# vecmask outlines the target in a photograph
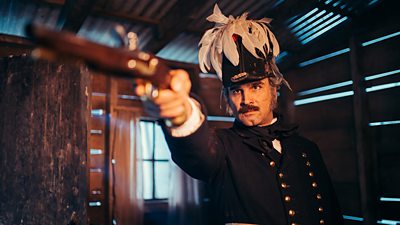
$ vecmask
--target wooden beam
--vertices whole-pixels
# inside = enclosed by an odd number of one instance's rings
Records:
[[[190,1],[184,0],[178,0],[175,4],[161,20],[157,30],[156,36],[155,40],[148,45],[144,47],[144,50],[155,53],[162,49],[166,45],[180,34],[186,30],[187,26],[190,22],[192,13],[199,8],[204,2],[200,0],[194,0]]]
[[[353,104],[354,122],[356,141],[356,150],[358,162],[359,185],[361,197],[361,204],[364,221],[364,225],[371,225],[376,224],[377,218],[376,210],[377,208],[377,171],[376,166],[377,158],[376,154],[371,146],[371,136],[368,125],[369,119],[368,120],[369,110],[366,89],[366,85],[359,64],[359,56],[361,53],[361,45],[354,35],[352,36],[349,44],[351,49],[350,54],[351,74],[353,82],[353,88],[354,92],[353,99]]]
[[[19,36],[10,35],[4,34],[0,34],[0,45],[16,45],[29,47],[33,47],[34,45],[33,43],[26,38]]]
[[[0,224],[86,224],[87,188],[87,138],[87,120],[90,111],[87,103],[86,88],[89,84],[89,74],[78,67],[70,65],[55,64],[40,60],[33,60],[29,57],[14,57],[0,59],[0,179]]]

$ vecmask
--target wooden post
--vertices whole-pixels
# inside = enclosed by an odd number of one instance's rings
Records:
[[[350,52],[351,74],[353,82],[354,97],[353,100],[354,101],[353,106],[356,137],[356,149],[358,160],[358,166],[359,184],[361,196],[361,205],[363,213],[364,223],[366,225],[376,224],[377,218],[376,212],[377,206],[377,197],[376,186],[377,171],[375,166],[376,160],[376,155],[371,147],[370,141],[371,139],[368,124],[368,115],[369,117],[367,94],[365,90],[365,82],[360,70],[358,59],[358,54],[361,49],[354,35],[350,40]]]
[[[89,115],[88,98],[86,90],[89,84],[89,74],[85,69],[70,65],[52,64],[45,61],[35,61],[27,57],[0,58],[0,224],[65,225],[82,225],[87,223],[86,215],[87,181],[87,120]]]

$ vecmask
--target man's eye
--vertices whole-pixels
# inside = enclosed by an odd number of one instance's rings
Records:
[[[234,94],[239,94],[240,92],[240,90],[238,89],[234,90],[231,90],[231,93]]]
[[[254,89],[261,89],[262,88],[261,85],[255,85],[251,87]]]

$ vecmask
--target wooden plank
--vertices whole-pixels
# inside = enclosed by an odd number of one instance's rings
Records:
[[[221,89],[222,85],[220,81],[218,79],[212,78],[201,78],[200,81],[200,88],[198,94],[201,99],[203,102],[208,112],[208,115],[215,116],[226,116],[225,109],[225,101],[221,96]]]
[[[348,58],[348,53],[344,53],[344,54],[315,63],[305,67],[296,69],[285,74],[284,75],[288,81],[292,88],[294,93],[319,87],[337,83],[351,80],[350,68],[350,64]]]
[[[376,74],[390,71],[400,69],[399,61],[400,59],[400,36],[398,36],[378,43],[366,46],[361,49],[360,60],[360,67],[364,69],[362,76],[372,75]]]
[[[324,101],[309,104],[301,105],[295,107],[295,121],[300,124],[300,129],[305,131],[306,130],[323,130],[327,128],[339,128],[345,130],[354,130],[352,122],[354,120],[352,107],[353,101],[351,97],[345,97],[341,98]]]
[[[335,190],[337,194],[340,205],[341,206],[342,214],[347,215],[362,217],[362,211],[360,201],[361,203],[360,196],[359,187],[359,183],[357,182],[335,182],[334,185]]]
[[[380,202],[379,205],[380,211],[379,209],[378,215],[379,213],[378,217],[381,219],[393,220],[400,221],[400,216],[399,212],[400,206],[400,202]]]
[[[0,169],[0,224],[86,224],[87,168],[87,138],[87,121],[89,114],[86,91],[89,84],[89,75],[78,67],[52,64],[44,61],[34,61],[27,57],[16,57],[1,60],[0,73]]]
[[[370,128],[372,132],[373,141],[373,145],[375,149],[379,156],[384,155],[400,154],[399,149],[399,141],[398,137],[399,125],[387,125],[385,126],[378,126],[372,127]]]
[[[398,163],[400,159],[400,154],[391,154],[393,155],[380,156],[379,159],[378,164],[379,170],[379,178],[380,182],[379,184],[380,196],[389,197],[395,197],[400,198],[400,177],[399,173],[400,169],[400,165]]]
[[[20,37],[11,35],[1,34],[0,35],[0,57],[16,56],[23,55],[28,55],[30,54],[33,47],[33,44],[25,38]]]
[[[400,87],[396,87],[398,88],[394,88],[372,92],[368,93],[368,98],[369,104],[368,108],[369,114],[369,122],[378,122],[387,121],[400,120]]]
[[[103,116],[104,117],[91,117],[91,129],[100,130],[102,130],[103,131],[103,135],[104,135],[104,130],[106,125],[105,122],[106,122],[105,119],[107,119]]]
[[[107,93],[107,86],[106,88],[107,77],[106,75],[98,73],[93,73],[92,78],[92,89],[93,93],[103,93],[103,94]]]

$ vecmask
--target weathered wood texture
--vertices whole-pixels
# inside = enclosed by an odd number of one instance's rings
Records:
[[[0,225],[18,224],[47,225],[86,224],[87,168],[87,130],[88,106],[85,91],[89,83],[89,73],[85,70],[75,66],[57,65],[42,61],[34,61],[26,56],[0,59],[0,189]]]

